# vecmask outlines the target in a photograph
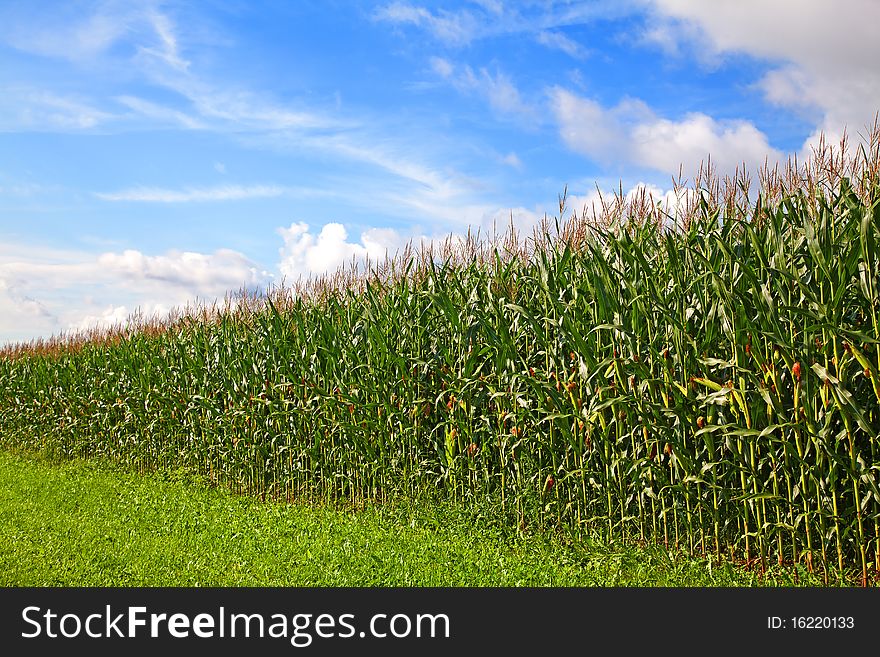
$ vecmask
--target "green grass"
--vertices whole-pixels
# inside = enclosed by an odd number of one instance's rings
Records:
[[[728,586],[820,584],[800,571],[797,583],[791,571],[760,578],[757,573],[671,554],[657,545],[647,548],[587,541],[573,542],[558,535],[524,535],[506,528],[500,520],[455,506],[407,507],[403,506],[347,510],[303,504],[267,503],[206,486],[188,477],[166,472],[141,475],[94,461],[51,462],[37,457],[0,451],[0,584],[6,586],[660,586]]]

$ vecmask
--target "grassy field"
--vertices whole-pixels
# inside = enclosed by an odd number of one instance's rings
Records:
[[[0,451],[0,584],[6,586],[582,586],[732,586],[818,584],[801,572],[775,573],[762,578],[754,572],[673,555],[658,546],[647,549],[595,541],[572,542],[559,535],[520,535],[486,515],[476,518],[474,512],[451,506],[370,508],[354,511],[309,505],[270,503],[212,488],[190,478],[156,473],[141,476],[91,461],[69,461],[61,464]]]

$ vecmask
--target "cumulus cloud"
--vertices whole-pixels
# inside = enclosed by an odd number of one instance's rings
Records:
[[[624,204],[634,203],[638,205],[645,201],[653,205],[655,209],[666,216],[666,224],[672,225],[685,216],[687,209],[693,205],[697,192],[691,189],[664,189],[652,183],[639,182],[623,192],[622,200]],[[484,218],[483,225],[489,235],[495,232],[507,230],[512,224],[521,236],[528,237],[546,221],[551,234],[555,231],[555,219],[559,214],[559,208],[557,204],[551,208],[537,207],[531,210],[523,207],[508,209],[500,209]],[[605,208],[612,210],[617,206],[620,189],[602,189],[594,188],[588,191],[574,192],[566,194],[562,219],[567,220],[574,216],[591,220],[599,220],[604,216]]]
[[[771,160],[781,159],[782,154],[771,147],[766,136],[749,122],[741,120],[719,121],[701,112],[693,112],[676,121],[659,116],[642,101],[627,98],[614,107],[606,107],[594,100],[579,96],[557,86],[550,93],[551,106],[558,122],[561,137],[570,148],[604,164],[632,164],[674,175],[682,166],[687,173],[692,173],[711,155],[712,162],[721,172],[731,172],[744,161],[752,170],[762,164],[767,157]]]
[[[0,345],[4,341],[21,341],[33,338],[36,334],[52,332],[58,324],[58,318],[42,303],[16,289],[13,282],[3,277],[0,272]]]
[[[117,306],[109,305],[99,315],[87,315],[78,320],[68,325],[68,330],[76,332],[96,328],[107,328],[115,326],[124,325],[126,320],[133,314],[126,306]]]
[[[66,331],[115,324],[136,310],[148,316],[198,301],[210,303],[242,289],[256,290],[268,287],[273,277],[242,254],[228,249],[205,253],[171,251],[162,255],[148,255],[136,250],[98,254],[71,251],[41,250],[25,245],[6,245],[0,251],[0,342],[26,340]]]
[[[483,237],[502,236],[512,227],[521,238],[528,238],[547,221],[547,227],[552,233],[555,229],[554,222],[559,213],[559,206],[547,207],[537,206],[531,209],[523,207],[499,208],[485,214],[479,224]],[[667,190],[651,183],[639,182],[624,193],[623,200],[627,203],[640,201],[644,197],[653,202],[656,208],[668,215],[668,223],[673,224],[675,219],[683,215],[689,203],[693,203],[696,192],[687,189]],[[562,219],[568,219],[573,216],[595,219],[603,215],[603,204],[613,208],[619,190],[607,189],[602,190],[594,189],[586,192],[567,194]]]
[[[362,231],[357,239],[350,236],[349,231],[342,223],[334,222],[323,224],[316,233],[306,222],[296,222],[276,230],[284,242],[279,251],[278,269],[288,283],[323,275],[354,264],[363,265],[366,261],[376,264],[410,246],[415,249],[424,248],[441,248],[446,244],[466,240],[466,232],[482,240],[501,238],[512,228],[523,239],[530,238],[546,219],[551,230],[553,218],[558,214],[558,206],[547,208],[540,206],[529,208],[521,206],[505,207],[473,208],[472,219],[465,228],[461,227],[455,232],[429,235],[417,232],[409,236],[390,228],[372,228]],[[692,199],[692,191],[665,190],[655,185],[641,182],[625,192],[625,200],[630,201],[641,195],[647,195],[672,218],[676,217]],[[573,214],[591,216],[601,215],[603,197],[606,202],[613,202],[616,190],[607,189],[600,194],[597,190],[581,194],[571,194],[567,196],[565,219]]]
[[[530,209],[519,206],[510,208],[499,208],[484,215],[479,225],[483,236],[490,239],[503,236],[512,228],[522,239],[531,237],[535,228],[539,226],[545,217],[545,212],[538,208]]]
[[[333,272],[341,267],[357,263],[362,264],[367,260],[374,263],[383,261],[386,257],[392,257],[410,241],[395,230],[386,228],[372,228],[362,232],[359,241],[349,241],[348,232],[343,224],[333,222],[325,224],[317,235],[313,234],[307,223],[299,222],[277,230],[285,243],[279,252],[281,258],[278,267],[283,276],[292,280]],[[417,243],[428,238],[415,238]]]
[[[99,256],[97,262],[100,267],[132,282],[157,281],[208,296],[222,296],[225,292],[242,287],[254,288],[268,281],[269,273],[261,270],[243,254],[229,249],[221,249],[211,254],[173,251],[163,256],[148,256],[137,250],[126,250],[121,253],[106,253]]]
[[[803,2],[795,0],[742,0],[724,3],[708,3],[701,0],[653,0],[650,4],[662,26],[659,30],[669,49],[681,42],[698,43],[712,55],[727,53],[745,53],[774,63],[772,68],[755,83],[769,102],[818,117],[817,131],[805,143],[805,150],[815,141],[819,131],[824,131],[831,140],[838,137],[846,125],[851,132],[862,130],[880,108],[880,40],[876,36],[876,27],[880,22],[880,4],[872,0],[839,0],[835,2]]]
[[[566,216],[573,214],[580,216],[594,217],[601,215],[603,199],[607,203],[612,200],[614,196],[614,191],[603,192],[601,193],[595,189],[587,193],[579,194],[568,194],[565,200]]]

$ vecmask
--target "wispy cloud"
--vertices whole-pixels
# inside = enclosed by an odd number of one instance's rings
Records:
[[[173,69],[186,70],[190,63],[182,56],[175,23],[166,11],[162,11],[158,2],[133,3],[109,0],[95,4],[87,11],[78,3],[61,3],[42,13],[39,21],[28,20],[29,16],[18,6],[13,5],[0,11],[0,16],[8,27],[0,33],[0,41],[18,50],[47,57],[59,58],[77,62],[95,59],[121,44],[130,45],[138,56],[158,58]]]
[[[502,163],[519,170],[523,169],[523,164],[521,160],[515,152],[511,151],[506,155],[500,158],[500,160]]]
[[[182,29],[172,12],[159,4],[126,11],[122,4],[112,12],[103,8],[103,14],[120,26],[102,47],[109,61],[126,64],[127,73],[147,82],[153,90],[112,95],[102,105],[68,104],[69,113],[44,120],[45,112],[30,111],[34,118],[26,129],[40,128],[99,126],[112,121],[114,131],[147,127],[178,128],[218,133],[246,147],[334,159],[344,163],[366,164],[361,182],[347,181],[346,187],[362,189],[363,203],[395,215],[430,210],[429,216],[445,222],[450,217],[473,217],[474,205],[469,198],[476,186],[450,165],[435,166],[424,148],[416,156],[405,138],[398,137],[399,127],[383,113],[365,112],[343,115],[335,104],[315,105],[295,98],[281,99],[231,80],[218,81],[192,62]],[[145,185],[114,190],[97,190],[94,197],[107,202],[177,203],[232,201],[280,196],[299,196],[325,192],[262,184],[173,188]],[[500,116],[527,117],[531,111],[510,79],[503,74],[461,68],[455,72],[472,93],[484,93]],[[446,24],[453,32],[468,22],[442,12],[410,11],[402,2],[385,7],[388,18],[421,21],[431,19],[436,27]],[[6,122],[0,113],[0,125],[25,126],[20,115]],[[17,112],[21,103],[10,103]],[[424,143],[432,141],[426,133]]]
[[[495,0],[477,0],[473,8],[432,11],[422,6],[399,0],[385,5],[374,12],[374,19],[398,26],[409,26],[423,30],[446,46],[461,47],[478,40],[511,35],[533,35],[540,40],[542,33],[548,41],[545,45],[558,48],[580,58],[584,52],[577,43],[559,31],[564,28],[592,24],[599,20],[619,18],[632,13],[640,8],[642,0],[592,0],[588,2],[576,2],[553,0],[525,3],[505,3]]]
[[[105,52],[137,28],[138,13],[118,3],[107,2],[100,5],[92,12],[84,13],[81,6],[75,3],[63,3],[53,6],[52,11],[40,12],[41,21],[30,21],[23,5],[8,4],[0,10],[0,21],[5,27],[0,33],[0,41],[18,50],[42,56],[79,61],[93,58]]]
[[[559,50],[575,59],[584,59],[588,56],[586,48],[560,31],[542,30],[535,37],[537,42],[549,48]]]
[[[442,57],[432,56],[429,60],[430,67],[437,75],[446,80],[452,80],[455,72],[455,65],[447,59]]]
[[[144,118],[190,129],[201,128],[221,132],[251,130],[329,129],[346,127],[330,119],[325,112],[296,108],[267,100],[265,96],[224,80],[222,84],[209,81],[197,73],[183,54],[185,50],[175,18],[157,4],[109,3],[98,5],[84,16],[63,11],[51,12],[45,21],[37,22],[30,16],[15,14],[9,18],[12,27],[0,34],[0,41],[28,53],[80,62],[102,56],[101,66],[174,92],[186,107],[176,107],[168,101],[162,104],[131,94],[89,99],[37,89],[32,85],[6,88],[0,102],[0,130],[68,130],[93,128],[114,118],[118,130],[131,126],[141,129]],[[112,102],[132,110],[126,114],[115,113]]]
[[[473,0],[474,3],[480,6],[489,13],[497,16],[504,14],[504,4],[503,0]]]
[[[181,57],[176,32],[176,27],[168,16],[155,9],[148,9],[145,18],[155,33],[157,41],[154,46],[140,46],[140,53],[157,57],[162,60],[173,69],[185,71],[189,68],[190,63]]]
[[[457,46],[466,45],[473,39],[481,25],[480,21],[470,12],[466,10],[454,11],[439,10],[435,13],[423,7],[404,2],[397,1],[380,8],[374,14],[375,19],[396,24],[409,24],[427,29],[435,38],[448,44]]]
[[[98,108],[91,100],[78,95],[62,94],[30,87],[10,86],[5,88],[0,96],[0,131],[18,131],[24,129],[43,132],[57,131],[64,132],[76,132],[90,130],[117,118],[113,113]]]
[[[51,190],[53,188],[47,186],[29,182],[15,182],[11,184],[0,184],[0,196],[18,197],[21,198],[31,197]]]
[[[216,131],[268,131],[297,130],[301,131],[343,129],[352,125],[333,118],[325,112],[312,111],[273,102],[260,94],[228,84],[222,87],[204,80],[192,74],[163,68],[149,68],[147,73],[153,82],[174,92],[190,103],[207,127]]]
[[[162,124],[177,125],[187,129],[203,129],[207,127],[203,121],[179,110],[168,107],[140,98],[128,95],[115,97],[117,102],[130,109],[138,116],[154,120]]]
[[[496,112],[531,122],[538,120],[540,113],[537,107],[526,101],[510,77],[498,70],[493,74],[485,67],[475,70],[468,65],[457,65],[445,58],[435,56],[430,58],[429,63],[433,72],[460,92],[482,96]]]
[[[259,198],[277,197],[286,193],[287,189],[283,187],[271,185],[255,185],[251,186],[231,185],[224,185],[219,187],[201,188],[187,188],[179,190],[150,187],[137,187],[114,192],[97,192],[93,195],[104,201],[121,202],[184,203],[191,202],[203,202],[232,201]]]

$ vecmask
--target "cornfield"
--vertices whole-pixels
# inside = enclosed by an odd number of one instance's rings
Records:
[[[382,264],[228,300],[224,306],[193,308],[162,321],[133,319],[124,327],[6,347],[0,355],[0,445],[69,457],[101,457],[142,469],[187,467],[243,492],[276,498],[358,502],[443,499],[494,504],[503,516],[522,526],[566,527],[761,564],[798,564],[833,578],[856,572],[864,584],[876,579],[880,564],[880,341],[877,243],[880,238],[880,132],[876,129],[857,151],[820,147],[809,162],[761,172],[757,195],[746,172],[721,180],[705,167],[690,187],[679,185],[683,204],[674,211],[654,204],[649,196],[615,196],[596,211],[567,214],[562,196],[559,215],[526,240],[512,231],[496,241],[469,237],[436,249],[409,250]]]

